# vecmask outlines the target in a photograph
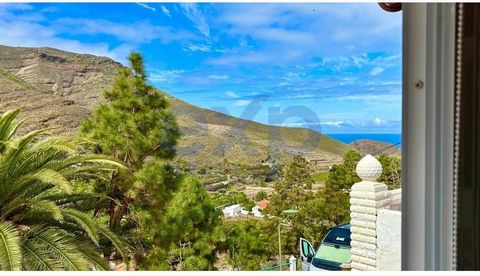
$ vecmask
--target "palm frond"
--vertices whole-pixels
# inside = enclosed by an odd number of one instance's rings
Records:
[[[75,155],[47,164],[46,167],[48,168],[60,171],[64,169],[69,167],[76,166],[80,167],[80,165],[91,164],[98,164],[96,168],[109,168],[104,166],[110,166],[118,168],[125,168],[125,166],[114,158],[108,156],[98,155]]]
[[[45,250],[48,250],[50,254],[60,261],[62,265],[65,270],[78,271],[84,271],[89,269],[89,263],[87,259],[79,252],[74,239],[60,232],[53,229],[48,229],[36,235],[32,238],[36,240],[40,243],[46,245]]]
[[[45,132],[44,130],[35,130],[13,141],[13,142],[6,152],[4,154],[7,159],[10,160],[14,159],[20,153],[24,150],[27,146],[31,142],[41,134]]]
[[[51,255],[40,245],[42,244],[37,243],[33,240],[28,239],[21,243],[22,246],[24,259],[23,263],[25,270],[32,271],[55,271],[62,270],[62,266],[59,260],[53,259]]]
[[[84,211],[91,211],[100,208],[105,207],[108,202],[108,197],[101,194],[85,193],[83,194],[74,194],[68,195],[64,194],[60,194],[46,195],[41,197],[44,199],[54,201],[56,205],[60,206],[63,208],[73,208],[77,210]]]
[[[25,178],[18,182],[22,183],[22,181],[35,180],[39,181],[45,184],[50,184],[58,187],[63,192],[68,194],[72,193],[72,189],[71,184],[65,177],[64,175],[56,171],[49,169],[43,169],[33,174],[25,176]]]
[[[26,199],[18,197],[4,206],[2,212],[2,217],[13,217],[15,221],[20,221],[24,219],[32,216],[38,219],[43,219],[48,220],[52,219],[59,222],[63,221],[63,215],[59,206],[58,206],[53,202],[48,200],[36,199]]]
[[[62,209],[62,211],[61,211],[63,215],[67,220],[71,220],[81,227],[87,234],[94,243],[98,246],[99,242],[98,227],[95,222],[91,217],[80,211],[72,209],[66,208]]]
[[[6,221],[2,221],[0,224],[0,268],[3,270],[21,270],[21,262],[22,258],[20,246],[20,237],[18,231],[14,228],[12,224]]]
[[[47,200],[32,200],[30,204],[30,208],[34,210],[37,210],[42,211],[47,213],[54,219],[58,221],[63,221],[64,215],[61,208],[54,203],[54,202]]]
[[[99,225],[98,229],[101,235],[108,239],[111,242],[118,252],[122,257],[125,262],[128,262],[128,256],[129,248],[128,244],[121,239],[112,232],[106,228]]]
[[[54,137],[44,138],[43,140],[38,142],[33,145],[31,149],[34,151],[39,151],[49,149],[53,149],[57,151],[64,152],[69,154],[73,154],[77,153],[75,148],[77,144],[73,143],[71,139],[60,138]]]
[[[14,122],[20,110],[10,110],[0,116],[0,269],[9,270],[86,270],[90,269],[101,270],[108,270],[108,264],[100,255],[95,248],[107,240],[115,247],[117,252],[127,261],[127,256],[131,251],[126,242],[104,227],[99,226],[95,218],[91,216],[91,211],[103,208],[109,199],[105,196],[90,194],[73,194],[72,182],[84,178],[95,178],[111,177],[111,173],[119,169],[126,168],[119,161],[107,156],[88,154],[79,154],[77,150],[82,143],[90,143],[90,141],[58,138],[37,139],[46,131],[42,130],[33,131],[18,138],[13,138],[18,128],[24,121]]]
[[[110,268],[108,262],[103,258],[99,255],[99,253],[91,249],[91,247],[85,244],[81,244],[78,246],[78,250],[83,254],[85,258],[89,260],[91,267],[93,270],[102,271],[106,271],[110,270]]]
[[[13,120],[15,119],[20,112],[20,109],[14,109],[6,112],[0,116],[0,141],[6,141],[10,139],[12,137],[19,125],[20,124],[14,125],[12,125]]]

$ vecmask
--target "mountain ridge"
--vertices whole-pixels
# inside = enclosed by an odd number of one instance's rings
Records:
[[[55,135],[75,135],[82,120],[89,115],[95,106],[103,101],[102,92],[111,86],[117,70],[124,66],[108,58],[87,54],[78,54],[47,47],[37,48],[0,46],[0,111],[17,107],[22,109],[22,116],[31,118],[25,128],[29,131],[35,129],[49,127]],[[247,164],[258,163],[272,155],[283,157],[301,153],[308,159],[323,160],[337,162],[351,147],[313,130],[304,128],[290,128],[267,125],[235,117],[208,109],[194,106],[157,88],[159,93],[163,93],[169,100],[172,112],[177,116],[182,135],[178,148],[179,159],[188,159],[186,163],[204,165],[222,162],[225,158],[233,163]]]

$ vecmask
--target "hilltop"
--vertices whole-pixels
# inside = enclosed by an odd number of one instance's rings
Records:
[[[401,150],[394,145],[394,144],[383,142],[366,139],[360,139],[362,140],[358,140],[351,143],[351,146],[356,150],[363,154],[369,154],[376,155],[382,153],[399,157],[401,157]]]
[[[116,72],[123,65],[108,58],[85,54],[72,53],[51,48],[32,48],[0,46],[0,108],[1,112],[11,108],[22,108],[22,117],[30,117],[25,129],[30,130],[47,127],[56,135],[68,136],[75,135],[82,120],[89,115],[96,105],[102,102],[102,92],[111,86]],[[259,164],[273,156],[281,158],[295,154],[301,154],[308,159],[322,160],[326,162],[338,162],[346,151],[352,147],[310,129],[270,126],[238,118],[192,105],[174,97],[164,91],[157,90],[169,99],[172,112],[177,116],[182,135],[178,148],[178,157],[191,165],[197,166],[212,165],[227,160],[233,163],[251,165]]]

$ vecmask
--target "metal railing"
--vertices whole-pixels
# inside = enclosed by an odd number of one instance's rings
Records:
[[[260,271],[278,271],[280,270],[280,266],[278,265],[273,265],[275,266],[270,266],[261,268]],[[289,270],[290,262],[283,262],[281,266],[281,270]]]

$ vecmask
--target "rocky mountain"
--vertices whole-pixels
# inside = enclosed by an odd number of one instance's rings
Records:
[[[0,46],[0,112],[13,108],[22,108],[22,117],[30,117],[24,131],[41,128],[49,128],[52,133],[66,136],[78,134],[78,127],[81,122],[102,99],[102,92],[111,85],[116,72],[123,65],[105,57],[72,53],[50,48],[28,48]],[[271,156],[290,156],[294,154],[302,154],[310,159],[338,161],[345,152],[352,147],[309,129],[268,126],[251,121],[240,119],[207,109],[196,107],[159,90],[169,98],[172,111],[177,117],[183,135],[178,148],[178,157],[190,164],[200,165],[221,162],[226,158],[230,162],[250,165],[262,162]]]
[[[377,155],[382,153],[399,157],[401,157],[401,150],[394,145],[390,143],[375,141],[374,140],[362,139],[363,140],[358,140],[351,143],[351,146],[355,149],[363,154],[366,154]]]

